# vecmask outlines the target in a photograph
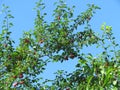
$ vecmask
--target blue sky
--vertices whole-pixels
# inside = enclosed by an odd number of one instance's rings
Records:
[[[101,24],[104,22],[105,22],[113,27],[113,31],[114,35],[117,39],[116,39],[119,43],[120,33],[119,35],[120,31],[119,29],[120,25],[120,1],[118,0],[66,0],[66,3],[69,5],[74,5],[76,6],[75,11],[75,16],[86,9],[88,9],[87,8],[86,4],[90,4],[95,3],[93,4],[97,5],[101,7],[101,10],[97,10],[97,12],[94,16],[91,21],[91,25],[94,31],[97,32],[101,32],[100,29]],[[5,3],[6,5],[10,6],[10,10],[12,11],[12,15],[15,17],[13,21],[14,25],[15,26],[11,29],[12,33],[12,39],[14,39],[16,43],[16,46],[19,42],[19,38],[22,37],[23,31],[27,31],[31,29],[33,29],[34,25],[34,20],[36,12],[32,9],[35,7],[35,2],[38,0],[13,0],[0,0],[0,9],[1,7],[2,9],[1,4]],[[59,69],[63,69],[69,71],[71,71],[75,69],[74,67],[77,62],[77,60],[70,60],[70,61],[62,63],[53,63],[48,64],[47,69],[43,75],[41,75],[45,77],[46,78],[50,78],[48,79],[54,78],[53,73],[54,72]],[[48,13],[49,16],[46,17],[46,20],[50,21],[52,16],[52,11],[55,7],[53,5],[54,2],[58,0],[42,0],[44,1],[46,5],[46,9],[44,11]],[[94,52],[97,50],[89,49],[88,52]],[[0,18],[1,16],[3,14],[0,14]],[[1,21],[3,19],[0,19],[0,23]]]

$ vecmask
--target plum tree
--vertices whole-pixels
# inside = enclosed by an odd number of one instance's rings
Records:
[[[11,14],[8,6],[4,6],[5,17],[3,21],[2,32],[0,35],[0,90],[9,90],[13,89],[14,90],[20,89],[21,90],[38,90],[36,89],[45,90],[84,90],[93,89],[98,90],[111,89],[111,88],[116,90],[120,88],[119,74],[120,72],[119,66],[120,62],[120,53],[119,49],[116,49],[119,45],[115,43],[115,36],[113,38],[112,27],[105,24],[101,25],[101,30],[103,31],[103,35],[97,35],[92,29],[90,23],[89,23],[94,14],[99,7],[93,4],[88,4],[88,8],[86,11],[82,12],[74,18],[74,10],[75,6],[69,7],[65,4],[63,0],[59,0],[55,5],[57,6],[53,12],[53,20],[50,22],[45,21],[45,17],[46,13],[41,14],[41,11],[45,8],[45,4],[41,0],[36,3],[35,11],[36,9],[36,17],[34,23],[34,29],[23,33],[23,37],[20,38],[19,46],[14,47],[14,41],[10,38],[11,34],[10,29],[13,25],[10,21],[14,18]],[[47,80],[40,82],[41,78],[37,77],[39,75],[44,72],[45,68],[49,62],[63,62],[71,59],[78,60],[75,70],[71,73],[67,73],[67,71],[61,70],[56,71],[56,78],[53,80]],[[96,45],[98,49],[99,48],[104,50],[95,57],[90,53],[86,54],[80,51],[86,46],[87,47],[92,45]],[[78,30],[78,27],[84,25],[84,30]],[[49,81],[52,85],[46,85]],[[47,59],[43,58],[47,56]],[[108,44],[109,41],[109,46]]]

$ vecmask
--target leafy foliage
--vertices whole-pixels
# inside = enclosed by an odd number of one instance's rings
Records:
[[[75,18],[74,15],[74,10],[75,6],[69,7],[66,5],[64,1],[60,0],[55,3],[56,7],[53,13],[54,20],[49,23],[44,19],[47,13],[40,13],[45,7],[44,2],[43,4],[41,0],[36,3],[35,9],[37,13],[34,25],[34,29],[24,33],[22,38],[20,38],[20,44],[16,47],[13,46],[15,42],[11,39],[10,34],[11,36],[10,28],[14,25],[10,22],[13,17],[10,13],[11,13],[8,7],[4,5],[4,10],[5,16],[3,21],[2,32],[0,35],[0,89],[3,90],[12,90],[10,89],[17,90],[38,90],[36,89],[45,90],[100,90],[104,90],[108,89],[113,90],[113,89],[118,90],[120,87],[120,82],[119,77],[120,69],[119,65],[120,61],[120,56],[119,45],[115,43],[115,37],[113,37],[112,28],[111,26],[107,26],[105,23],[101,25],[101,29],[104,33],[101,35],[97,35],[92,29],[90,23],[89,23],[95,12],[99,7],[93,4],[92,5],[88,4],[88,9],[80,14]],[[56,78],[53,80],[45,80],[44,82],[40,82],[41,78],[37,76],[45,71],[45,66],[50,62],[62,62],[67,61],[71,59],[79,60],[78,61],[76,68],[71,74],[66,71],[62,70],[58,70],[55,74]],[[86,54],[80,51],[86,46],[87,47],[92,45],[96,45],[97,47],[93,49],[100,48],[102,52],[95,56],[91,53]],[[84,25],[84,30],[78,30],[78,27]],[[52,83],[52,85],[47,85],[48,81]]]
[[[44,67],[47,63],[49,61],[43,61],[41,58],[39,50],[40,49],[36,49],[36,46],[38,46],[34,40],[29,32],[25,32],[23,36],[24,37],[20,39],[20,43],[19,46],[15,47],[13,47],[14,42],[10,37],[11,32],[9,30],[10,28],[13,24],[7,20],[11,20],[13,17],[10,13],[10,11],[8,7],[4,5],[5,10],[4,12],[6,13],[5,20],[4,19],[2,29],[2,34],[0,34],[0,58],[0,88],[3,90],[8,90],[13,87],[20,88],[21,88],[25,87],[29,89],[33,88],[35,87],[31,84],[36,82],[40,79],[35,76],[41,73],[42,73],[45,68]],[[30,79],[33,78],[34,78],[34,80]]]

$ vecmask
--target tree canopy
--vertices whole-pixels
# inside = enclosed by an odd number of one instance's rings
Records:
[[[10,10],[8,6],[4,5],[2,6],[4,7],[3,11],[5,14],[2,27],[2,31],[0,35],[0,90],[108,90],[106,89],[113,90],[113,89],[118,90],[120,87],[120,79],[119,81],[120,73],[120,55],[119,44],[116,43],[112,31],[112,27],[103,23],[100,28],[103,33],[99,34],[92,29],[90,23],[91,18],[93,18],[97,10],[101,8],[96,5],[92,4],[88,4],[88,9],[81,13],[75,17],[74,14],[74,10],[75,6],[70,7],[62,0],[58,0],[60,1],[54,3],[56,7],[53,13],[53,20],[49,23],[45,21],[45,17],[48,13],[40,13],[46,6],[41,0],[36,3],[36,7],[34,8],[36,12],[36,17],[34,21],[34,29],[24,32],[23,36],[19,39],[20,41],[18,46],[14,46],[15,42],[11,38],[11,33],[13,33],[9,30],[13,27],[13,23],[10,21],[14,18],[12,15]],[[76,65],[76,69],[72,73],[68,73],[67,71],[62,70],[58,70],[55,74],[56,79],[52,80],[47,79],[41,83],[42,78],[37,76],[40,75],[46,70],[46,67],[49,62],[60,62],[62,63],[71,59],[79,61]],[[101,49],[101,52],[95,56],[91,53],[84,53],[80,51],[86,47],[94,45],[94,49]],[[84,30],[77,30],[81,26],[84,25]],[[51,85],[46,84],[50,81]]]

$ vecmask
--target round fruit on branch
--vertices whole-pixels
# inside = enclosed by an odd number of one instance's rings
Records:
[[[23,78],[23,75],[22,72],[19,76],[19,78]]]
[[[18,83],[20,84],[24,84],[24,81],[23,80]]]
[[[12,84],[14,85],[12,86],[16,87],[18,84],[18,82],[16,82]]]

